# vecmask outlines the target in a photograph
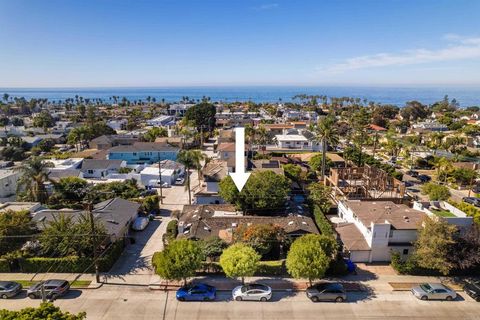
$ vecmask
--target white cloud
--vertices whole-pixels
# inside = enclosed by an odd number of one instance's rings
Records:
[[[398,66],[457,60],[480,58],[480,37],[464,37],[454,34],[448,34],[443,37],[450,43],[446,47],[435,50],[422,49],[408,50],[401,53],[381,53],[373,55],[360,56],[347,59],[343,62],[319,68],[317,70],[323,73],[336,74],[353,70],[384,67],[391,66]]]
[[[264,4],[254,7],[255,10],[269,10],[274,9],[279,7],[279,4],[277,3],[267,3],[269,4]]]

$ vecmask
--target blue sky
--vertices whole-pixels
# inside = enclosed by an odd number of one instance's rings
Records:
[[[159,0],[155,1],[129,0],[0,0],[0,87],[188,86],[193,85],[400,85],[480,85],[480,0],[370,0],[292,1],[228,0]]]

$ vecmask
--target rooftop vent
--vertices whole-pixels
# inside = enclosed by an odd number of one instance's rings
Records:
[[[289,220],[288,225],[293,225],[294,223],[294,221],[290,221]]]

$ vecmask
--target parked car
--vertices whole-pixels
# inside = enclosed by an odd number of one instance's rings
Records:
[[[426,183],[430,181],[431,181],[431,177],[427,175],[421,174],[423,175],[418,175],[417,178],[421,183]]]
[[[480,198],[472,197],[466,197],[462,198],[462,201],[473,205],[477,207],[480,207]]]
[[[347,299],[346,291],[341,283],[323,282],[324,283],[319,283],[307,288],[306,293],[307,297],[314,302],[323,301],[329,301],[342,302]]]
[[[0,298],[5,299],[13,297],[20,293],[22,289],[22,285],[19,283],[11,281],[0,281]]]
[[[410,170],[406,172],[406,174],[414,178],[418,177],[419,175],[418,171],[412,170]]]
[[[185,181],[185,178],[181,177],[180,177],[176,179],[175,182],[176,185],[183,185]]]
[[[480,185],[476,185],[472,187],[472,192],[476,193],[480,193]]]
[[[137,217],[134,221],[131,226],[132,229],[136,231],[142,231],[148,226],[150,219],[147,217]]]
[[[478,302],[480,302],[480,280],[470,280],[465,283],[464,290],[468,295]]]
[[[272,296],[272,290],[269,286],[261,284],[249,284],[247,285],[238,286],[232,290],[232,295],[234,300],[239,301],[247,300],[252,301],[260,301],[264,302],[270,300]]]
[[[38,298],[42,298],[42,284],[44,289],[45,295],[47,299],[53,300],[65,294],[69,291],[70,287],[69,281],[64,280],[53,279],[49,280],[43,281],[33,285],[27,290],[27,296],[32,299]]]
[[[182,301],[211,301],[215,300],[216,296],[216,288],[212,286],[205,284],[200,283],[196,284],[185,286],[177,290],[176,295],[177,300]]]
[[[418,286],[411,289],[411,291],[416,298],[423,300],[445,300],[449,301],[454,300],[457,296],[456,292],[444,285],[439,283],[423,283]]]
[[[405,188],[406,186],[407,188],[410,187],[414,186],[414,183],[411,181],[404,181]]]

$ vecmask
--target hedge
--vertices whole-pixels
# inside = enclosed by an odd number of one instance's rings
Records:
[[[260,261],[258,268],[254,276],[282,276],[287,275],[287,273],[284,260],[273,260],[271,261]],[[222,268],[218,262],[204,262],[201,272],[205,273],[224,274]]]
[[[178,233],[178,220],[174,220],[176,219],[169,221],[166,228],[166,233],[163,235],[162,240],[164,244],[164,245],[168,245],[168,243],[172,241],[177,237]]]
[[[72,273],[95,272],[93,261],[93,258],[82,258],[75,256],[68,256],[70,257],[54,258],[37,257],[31,258],[22,258],[18,260],[21,272],[28,272],[32,273],[41,272]],[[110,270],[113,265],[123,252],[124,245],[122,241],[118,241],[111,246],[107,253],[100,257],[98,261],[99,263],[99,268],[101,272],[106,272]]]
[[[7,259],[0,259],[0,272],[10,272],[10,265]]]
[[[329,221],[321,211],[319,206],[317,205],[313,205],[313,211],[315,222],[322,235],[330,236],[334,236],[334,231],[332,226]]]

